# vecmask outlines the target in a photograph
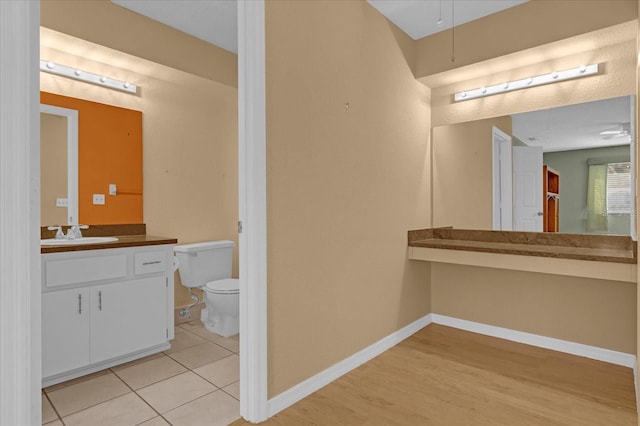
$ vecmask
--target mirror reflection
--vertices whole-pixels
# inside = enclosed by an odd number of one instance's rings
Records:
[[[77,153],[78,115],[76,110],[47,105],[41,105],[40,109],[41,177],[41,226],[73,224],[78,224],[77,203],[77,176],[78,172]]]
[[[616,98],[433,128],[434,226],[453,226],[457,228],[600,234],[634,235],[632,195],[634,191],[633,173],[633,96]]]

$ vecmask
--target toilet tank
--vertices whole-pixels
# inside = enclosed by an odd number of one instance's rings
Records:
[[[174,246],[174,250],[178,263],[178,269],[182,284],[188,287],[202,287],[208,282],[227,278],[231,278],[232,268],[232,261],[234,242],[229,240],[221,240]]]

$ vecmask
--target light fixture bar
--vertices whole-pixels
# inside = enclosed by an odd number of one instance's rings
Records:
[[[458,102],[517,90],[532,87],[593,75],[598,73],[598,64],[592,64],[536,76],[475,89],[456,93],[454,95],[454,100]]]
[[[40,70],[45,72],[70,78],[98,85],[135,94],[137,93],[137,86],[127,82],[114,79],[58,64],[48,61],[40,60]]]

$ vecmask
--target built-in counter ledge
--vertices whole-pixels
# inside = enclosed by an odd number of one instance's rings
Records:
[[[93,244],[80,245],[50,246],[41,246],[41,254],[88,250],[131,247],[155,245],[170,244],[177,244],[177,239],[171,238],[147,235],[145,224],[121,224],[116,225],[90,225],[88,229],[82,231],[83,236],[88,237],[97,237],[114,236],[119,239],[113,242]],[[50,231],[45,227],[41,227],[41,239],[49,239],[55,236],[56,231]],[[66,234],[68,230],[69,226],[63,226],[63,230]]]
[[[413,260],[539,273],[637,283],[637,244],[628,236],[610,236],[504,231],[482,231],[446,228],[409,231],[408,258]]]
[[[628,236],[547,233],[508,231],[488,231],[445,228],[435,228],[409,231],[408,236],[408,247],[468,251],[490,253],[578,260],[632,264],[637,264],[637,243]]]

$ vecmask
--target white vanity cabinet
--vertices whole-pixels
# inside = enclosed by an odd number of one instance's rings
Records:
[[[86,343],[90,338],[89,305],[89,290],[80,288],[69,290],[64,290],[42,294],[42,359],[43,377],[50,376],[79,368],[90,363],[90,347]]]
[[[42,254],[42,354],[43,386],[47,386],[170,348],[169,340],[173,338],[173,245],[154,245],[150,246],[74,251]]]

